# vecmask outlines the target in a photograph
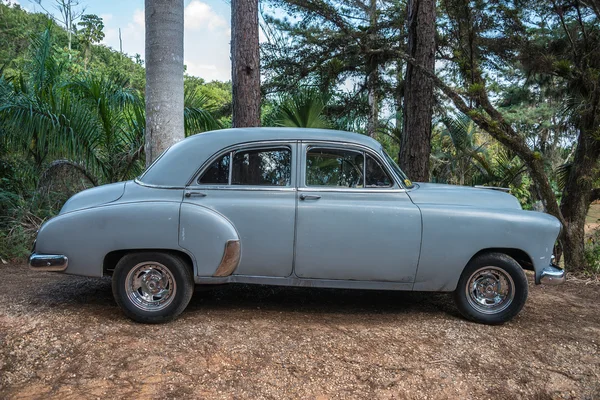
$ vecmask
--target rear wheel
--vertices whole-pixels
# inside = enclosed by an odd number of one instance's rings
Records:
[[[501,324],[510,320],[518,314],[524,305],[528,294],[528,286],[525,274],[520,265],[513,258],[501,253],[488,253],[479,256],[470,261],[464,270],[454,293],[456,305],[463,316],[476,322],[488,324]]]
[[[113,295],[116,301],[128,317],[138,322],[147,323],[160,323],[169,321],[181,314],[188,304],[194,291],[194,282],[190,266],[178,256],[169,253],[153,252],[140,252],[125,255],[118,263],[114,271],[112,282]]]

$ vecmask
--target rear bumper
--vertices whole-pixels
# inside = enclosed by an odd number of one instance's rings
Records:
[[[565,282],[566,276],[564,269],[561,269],[554,266],[548,266],[542,270],[539,280],[541,284],[553,285],[557,285],[561,284]]]
[[[40,271],[47,271],[58,272],[66,270],[68,266],[68,259],[65,255],[60,255],[40,254],[32,253],[29,258],[29,265],[30,269]]]

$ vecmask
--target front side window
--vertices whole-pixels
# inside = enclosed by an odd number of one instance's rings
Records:
[[[312,148],[308,150],[306,158],[306,186],[320,186],[346,188],[376,188],[393,187],[393,181],[378,161],[372,156],[361,151],[336,149]]]
[[[257,149],[247,149],[229,152],[223,155],[211,164],[205,171],[198,181],[199,184],[238,185],[277,186],[289,186],[291,183],[291,150],[285,146],[281,148]]]
[[[369,155],[367,153],[366,158],[366,170],[365,174],[366,188],[393,187],[393,181],[385,171],[379,162]]]
[[[402,181],[406,188],[410,188],[409,189],[414,187],[414,185],[405,173],[404,173],[393,159],[388,153],[384,151],[384,154],[388,163],[391,165],[393,169],[396,173],[402,180]]]
[[[329,149],[320,149],[311,149],[307,152],[306,181],[306,186],[322,186],[352,188],[358,188],[363,187],[364,181],[363,176],[364,154],[361,152],[345,150]]]

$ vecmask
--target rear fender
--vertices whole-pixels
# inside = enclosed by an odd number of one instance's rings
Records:
[[[213,210],[203,206],[191,203],[182,203],[180,213],[179,246],[195,256],[196,262],[196,276],[224,276],[229,275],[235,270],[241,258],[240,238],[233,224],[221,214]]]

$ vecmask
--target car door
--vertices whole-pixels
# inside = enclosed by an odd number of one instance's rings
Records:
[[[212,209],[221,214],[233,224],[239,235],[241,247],[241,260],[234,274],[241,275],[285,277],[292,275],[296,192],[295,183],[296,169],[295,165],[297,142],[272,142],[240,146],[224,150],[212,158],[206,167],[202,169],[192,184],[186,188],[183,203],[193,203]],[[186,218],[183,214],[186,207],[182,207],[181,219]]]
[[[408,283],[414,282],[419,257],[421,236],[421,218],[419,209],[414,205],[403,188],[386,168],[385,163],[380,155],[360,146],[314,143],[301,143],[301,167],[299,172],[298,205],[296,228],[295,274],[302,278],[337,279],[368,281],[388,281]]]

